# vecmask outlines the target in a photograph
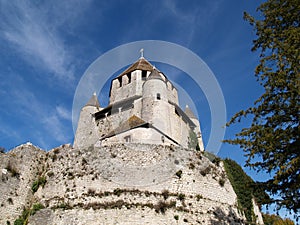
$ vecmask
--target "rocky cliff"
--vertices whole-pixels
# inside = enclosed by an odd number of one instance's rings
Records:
[[[179,147],[169,146],[138,144],[114,144],[107,146],[92,146],[86,149],[76,149],[69,145],[64,145],[46,152],[30,144],[24,144],[4,154],[0,154],[1,171],[0,194],[0,224],[62,224],[183,224],[245,224],[245,217],[238,207],[237,198],[223,168],[222,161],[218,164],[212,163],[200,153]]]

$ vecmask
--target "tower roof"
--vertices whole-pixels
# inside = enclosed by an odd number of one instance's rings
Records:
[[[193,119],[197,119],[197,118],[189,107],[190,106],[186,105],[185,111],[184,111],[188,117]]]
[[[96,93],[93,94],[93,95],[86,104],[85,106],[92,106],[100,108],[100,104],[96,95]]]
[[[148,79],[159,79],[163,80],[161,75],[159,73],[157,69],[155,68],[154,67],[151,73],[150,72]]]
[[[123,72],[119,75],[119,77],[136,70],[139,70],[152,71],[154,66],[148,61],[143,57],[140,57],[142,58],[138,58],[140,59],[134,63]]]

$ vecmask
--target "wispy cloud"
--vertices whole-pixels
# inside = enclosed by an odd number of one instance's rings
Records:
[[[48,1],[41,3],[35,3],[31,1],[23,0],[25,1],[0,1],[0,32],[2,38],[13,46],[23,57],[27,61],[33,66],[45,69],[46,71],[54,74],[56,78],[69,80],[73,79],[73,73],[74,69],[72,65],[73,56],[71,55],[61,31],[59,31],[66,22],[66,20],[70,20],[75,19],[77,14],[84,8],[79,4],[75,4],[75,3],[84,1],[76,1],[68,2],[68,4],[58,2]],[[72,9],[69,9],[70,5],[72,5]]]
[[[17,123],[22,123],[24,124],[19,126],[26,126],[27,134],[25,136],[35,143],[43,148],[54,147],[50,143],[46,144],[45,143],[50,140],[60,143],[64,143],[69,142],[72,136],[71,127],[71,114],[69,110],[62,105],[56,106],[56,107],[50,104],[45,104],[42,97],[35,94],[26,84],[23,78],[15,73],[14,77],[16,82],[14,87],[6,90],[5,96],[1,95],[0,96],[1,97],[9,96],[10,101],[5,101],[0,103],[0,107],[4,109],[2,112],[5,119],[6,115],[8,118],[13,117],[16,119]],[[6,138],[15,138],[21,141],[29,141],[27,140],[20,140],[20,134],[24,128],[20,128],[10,121],[6,121],[2,119],[0,122],[0,137],[1,135],[0,141],[2,141]],[[7,115],[5,108],[13,109],[13,113]],[[0,88],[5,88],[5,81],[4,85],[0,84]]]
[[[194,6],[187,6],[186,2],[180,1],[167,0],[162,2],[164,7],[161,8],[161,13],[165,15],[171,16],[174,21],[176,22],[177,26],[181,25],[183,33],[181,32],[183,36],[181,36],[186,42],[187,46],[189,46],[195,37],[197,31],[202,31],[203,34],[213,29],[211,22],[213,21],[219,10],[220,6],[224,0],[210,1],[195,1],[192,5]]]
[[[57,106],[56,108],[56,112],[59,117],[63,119],[71,121],[72,119],[71,115],[73,114],[67,109],[62,106]]]

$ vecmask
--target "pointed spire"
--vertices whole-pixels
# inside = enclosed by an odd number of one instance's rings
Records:
[[[186,105],[185,112],[185,113],[188,117],[193,119],[197,119],[197,118],[189,107],[190,106]]]
[[[85,106],[92,106],[100,108],[100,104],[97,97],[96,92],[94,92],[93,95],[89,100]]]

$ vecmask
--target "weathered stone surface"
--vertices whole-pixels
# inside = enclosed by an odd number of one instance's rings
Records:
[[[0,224],[5,224],[7,220],[12,223],[22,213],[23,207],[28,209],[38,202],[46,207],[28,218],[29,224],[167,224],[221,224],[244,224],[244,216],[237,210],[237,198],[229,181],[226,176],[222,163],[218,166],[212,163],[200,153],[179,147],[143,144],[114,144],[102,147],[92,146],[86,149],[76,149],[68,145],[61,146],[46,153],[31,145],[23,145],[5,154],[0,154],[1,170],[6,168],[9,161],[20,173],[19,177],[13,177],[10,173],[2,174],[1,187],[1,212]],[[46,182],[43,188],[41,185],[33,195],[31,189],[32,184],[39,176],[46,176]],[[8,198],[12,198],[13,203],[9,203]]]
[[[45,164],[46,152],[41,150],[29,143],[22,145],[5,154],[0,154],[1,177],[0,184],[0,224],[6,224],[7,221],[13,221],[22,213],[23,209],[28,207],[31,205],[35,198],[32,193],[31,188],[32,184],[43,172],[45,168]]]

